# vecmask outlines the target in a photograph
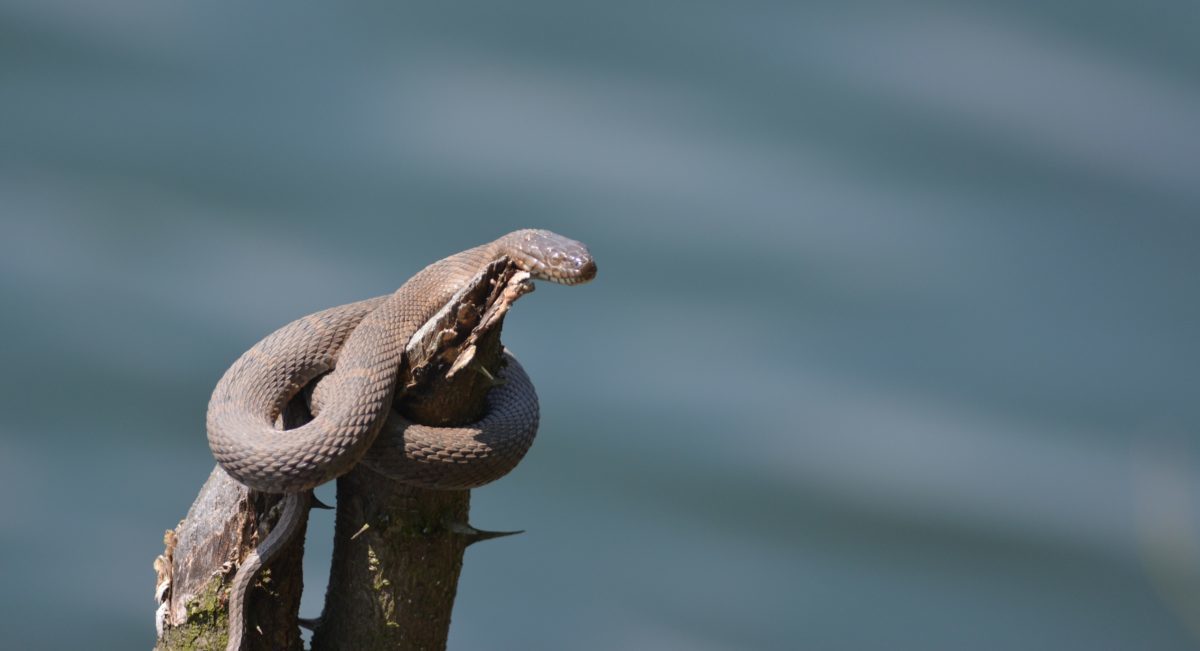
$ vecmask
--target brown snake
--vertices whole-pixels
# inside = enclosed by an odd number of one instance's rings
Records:
[[[388,418],[406,346],[418,328],[435,315],[470,279],[503,256],[537,279],[566,284],[580,284],[593,279],[597,269],[585,245],[546,230],[521,230],[429,265],[392,294],[325,310],[302,318],[275,331],[242,355],[220,379],[210,400],[207,419],[208,442],[215,458],[230,476],[254,490],[286,494],[278,525],[240,565],[231,587],[229,651],[241,650],[244,636],[244,599],[255,576],[298,531],[299,514],[308,503],[308,490],[349,471],[358,462],[405,483],[432,488],[467,489],[485,484],[509,472],[529,448],[537,429],[538,407],[532,384],[515,359],[507,355],[506,382],[488,393],[488,415],[467,427],[436,428]],[[276,426],[287,403],[312,380],[327,373],[320,383],[320,401],[314,401],[312,421],[286,431]]]

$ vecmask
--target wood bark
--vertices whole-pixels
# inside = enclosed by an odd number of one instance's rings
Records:
[[[470,491],[435,491],[406,486],[358,467],[338,480],[334,550],[324,612],[315,624],[312,649],[409,649],[444,650],[464,551],[470,543],[504,534],[477,531],[468,524]],[[236,483],[218,467],[213,471],[183,522],[165,535],[165,553],[156,559],[159,637],[156,650],[223,649],[228,629],[228,586],[239,562],[265,534],[277,496],[254,493]],[[408,347],[395,407],[411,420],[432,425],[462,425],[478,419],[485,411],[485,398],[501,366],[502,348],[499,337],[504,315],[515,300],[532,289],[527,275],[503,259],[480,274],[414,336]],[[250,643],[254,649],[302,649],[297,620],[302,581],[303,536],[299,536],[262,574],[249,599]],[[295,404],[288,410],[293,414],[304,408]]]
[[[224,649],[228,633],[228,588],[240,561],[269,533],[269,526],[278,515],[279,496],[254,492],[239,484],[217,466],[213,470],[185,519],[165,536],[165,551],[155,562],[158,578],[156,594],[161,604],[155,618],[158,631],[157,650]],[[303,585],[302,578],[303,536],[297,536],[260,576],[247,598],[247,609],[253,632],[248,637],[252,649],[300,650],[302,646],[296,622]]]

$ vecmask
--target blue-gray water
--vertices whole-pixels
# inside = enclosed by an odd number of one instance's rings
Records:
[[[470,549],[455,610],[452,649],[1186,649],[1200,644],[1200,381],[1200,253],[1200,6],[1193,2],[602,2],[256,4],[0,0],[0,579],[0,627],[6,649],[147,649],[153,641],[153,559],[211,468],[202,419],[210,389],[229,362],[271,329],[309,311],[389,291],[426,263],[519,227],[544,226],[590,243],[601,268],[597,282],[581,288],[544,287],[517,305],[504,334],[540,387],[544,417],[538,444],[516,473],[474,494],[475,525],[528,533]],[[310,533],[305,616],[319,613],[332,518],[321,514]]]

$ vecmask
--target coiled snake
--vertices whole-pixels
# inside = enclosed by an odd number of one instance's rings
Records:
[[[406,346],[418,328],[435,315],[465,284],[493,262],[505,257],[534,278],[564,284],[580,284],[594,278],[596,266],[585,245],[545,230],[521,230],[429,265],[390,295],[332,308],[301,318],[272,333],[241,356],[218,382],[209,404],[207,420],[208,441],[215,458],[230,476],[253,490],[286,494],[278,525],[241,564],[231,587],[229,651],[241,649],[244,633],[244,598],[255,575],[295,533],[310,489],[349,471],[358,462],[405,483],[434,488],[467,489],[485,484],[509,472],[529,448],[537,429],[538,407],[532,384],[516,360],[509,355],[503,384],[489,392],[487,416],[468,427],[436,428],[388,418]],[[327,372],[312,403],[313,420],[286,431],[276,426],[285,407],[309,382]],[[386,419],[389,429],[381,436]]]

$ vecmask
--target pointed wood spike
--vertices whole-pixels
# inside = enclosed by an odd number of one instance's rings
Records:
[[[477,529],[468,523],[451,522],[446,526],[452,532],[468,537],[468,546],[482,541],[524,533],[524,530],[508,531],[489,531]]]
[[[311,499],[310,509],[311,508],[326,510],[334,510],[335,507],[327,504],[319,500],[314,493]]]

